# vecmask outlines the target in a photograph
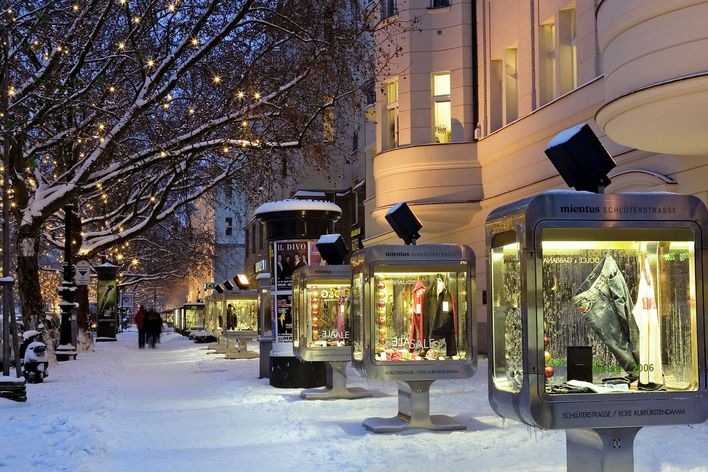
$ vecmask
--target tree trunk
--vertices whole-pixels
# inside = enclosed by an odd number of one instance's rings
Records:
[[[20,297],[23,323],[25,329],[34,329],[35,327],[31,325],[32,319],[36,321],[43,320],[44,316],[44,304],[41,292],[39,277],[38,255],[39,245],[39,233],[31,229],[20,227],[17,240],[17,285]]]

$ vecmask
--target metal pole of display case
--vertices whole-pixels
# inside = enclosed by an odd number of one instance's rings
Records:
[[[382,418],[374,417],[365,419],[363,425],[369,430],[376,433],[394,433],[412,429],[423,429],[435,431],[450,431],[465,430],[466,426],[458,423],[451,417],[444,415],[430,415],[430,388],[434,380],[426,380],[422,381],[404,381],[398,382],[398,415],[390,418]]]
[[[358,399],[372,396],[372,392],[360,387],[347,387],[347,375],[346,371],[349,361],[330,361],[326,363],[332,368],[332,389],[325,388],[307,389],[302,391],[300,395],[302,399],[313,400],[340,399]]]
[[[596,472],[629,471],[634,470],[634,457],[633,450],[634,440],[641,427],[633,428],[604,428],[582,429],[566,429],[566,438],[567,470],[571,472]]]

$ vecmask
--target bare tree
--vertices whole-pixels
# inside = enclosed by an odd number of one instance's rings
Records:
[[[2,145],[10,150],[9,178],[14,192],[13,212],[17,227],[18,278],[24,317],[41,311],[37,257],[42,237],[58,241],[63,228],[61,208],[74,203],[82,227],[72,239],[78,253],[89,257],[133,239],[223,181],[237,182],[246,193],[270,185],[294,148],[307,163],[323,158],[322,111],[355,98],[359,78],[371,75],[368,33],[372,23],[366,16],[374,10],[355,10],[347,0],[89,0],[81,2],[58,0],[24,0],[11,5],[3,1],[4,27],[8,32],[9,105],[3,117]]]

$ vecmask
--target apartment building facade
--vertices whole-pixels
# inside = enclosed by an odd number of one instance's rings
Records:
[[[399,242],[383,217],[394,203],[406,200],[423,224],[421,243],[450,242],[471,245],[476,255],[478,331],[481,351],[485,351],[486,327],[485,219],[494,208],[546,190],[568,188],[543,151],[559,131],[588,122],[617,163],[606,192],[669,191],[695,195],[708,202],[708,143],[704,102],[708,97],[706,42],[708,37],[708,1],[577,0],[413,0],[403,1],[388,0],[380,7],[378,29],[384,30],[397,21],[417,21],[417,28],[394,39],[401,50],[377,84],[375,151],[367,162],[366,245]],[[377,37],[390,41],[390,35],[382,34]]]

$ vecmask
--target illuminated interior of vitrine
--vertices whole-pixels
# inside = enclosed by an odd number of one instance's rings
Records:
[[[351,299],[351,288],[349,282],[337,284],[321,283],[308,284],[304,292],[304,307],[306,312],[307,342],[307,347],[350,346],[349,318]]]
[[[467,359],[467,328],[465,315],[467,311],[467,281],[465,272],[423,272],[419,271],[403,272],[386,272],[382,270],[376,272],[372,279],[373,307],[373,316],[372,345],[373,343],[377,361],[420,361],[424,360]]]
[[[543,231],[541,256],[535,260],[540,298],[536,303],[537,322],[542,338],[541,354],[547,394],[597,393],[629,393],[697,390],[698,386],[695,256],[694,232],[687,229],[666,230],[586,229],[547,228]],[[518,392],[522,384],[521,266],[518,243],[509,243],[492,249],[492,287],[494,351],[494,380],[496,388]]]
[[[227,298],[223,303],[225,304],[224,311],[224,329],[231,331],[255,331],[257,328],[257,301],[255,298],[251,299],[235,298]]]

